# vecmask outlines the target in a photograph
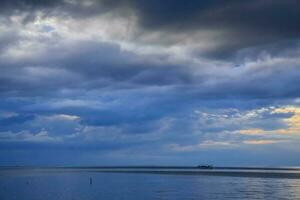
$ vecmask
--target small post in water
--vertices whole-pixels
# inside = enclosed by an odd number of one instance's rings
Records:
[[[92,178],[90,176],[90,185],[92,185]]]

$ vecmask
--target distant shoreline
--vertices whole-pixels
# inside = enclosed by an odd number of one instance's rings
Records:
[[[18,169],[19,168],[27,168],[48,169],[202,169],[196,166],[0,166],[0,169],[10,168],[10,169],[14,168]],[[222,167],[214,166],[213,169],[218,170],[259,170],[284,171],[299,171],[300,173],[300,167]]]
[[[214,167],[214,169],[201,169],[196,167],[162,166],[115,166],[73,167],[46,167],[14,166],[10,167],[6,166],[7,167],[0,167],[0,174],[5,175],[11,173],[69,173],[67,172],[76,173],[84,172],[101,173],[123,173],[142,174],[175,175],[214,176],[244,177],[271,178],[281,178],[296,179],[300,179],[300,168],[273,168],[251,167]]]

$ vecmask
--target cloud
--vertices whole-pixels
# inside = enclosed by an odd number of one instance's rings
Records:
[[[27,121],[33,120],[35,117],[34,115],[30,114],[24,114],[20,115],[16,114],[6,114],[4,118],[0,119],[0,125],[3,126],[8,126],[14,124],[21,124],[26,122]]]
[[[271,140],[247,140],[243,142],[246,144],[257,145],[258,145],[273,144],[281,141]]]
[[[239,132],[240,134],[251,135],[263,135],[274,134],[272,135],[281,134],[285,134],[293,136],[299,135],[300,131],[300,112],[298,107],[291,106],[287,106],[285,107],[277,108],[272,110],[270,114],[283,114],[281,113],[287,114],[291,114],[288,116],[286,116],[281,119],[282,123],[283,123],[287,126],[284,128],[278,128],[271,130],[256,129],[252,129],[240,130]]]
[[[40,15],[44,18],[56,16],[63,18],[71,17],[77,20],[80,19],[86,20],[97,17],[111,17],[105,21],[109,21],[114,22],[114,19],[122,17],[126,23],[122,25],[130,28],[125,38],[129,39],[131,43],[135,40],[141,43],[145,46],[151,44],[172,46],[180,44],[179,46],[190,46],[202,56],[222,59],[230,57],[239,51],[239,50],[260,45],[264,49],[264,45],[293,39],[297,39],[299,31],[299,22],[297,0],[292,0],[282,1],[278,0],[272,1],[267,1],[257,0],[249,2],[242,2],[234,0],[225,2],[220,0],[208,1],[191,1],[187,2],[182,0],[168,1],[163,2],[155,0],[147,1],[125,0],[119,0],[112,2],[106,0],[84,1],[85,3],[78,1],[43,1],[43,3],[32,1],[17,0],[14,4],[8,1],[4,1],[1,6],[7,15],[20,12],[26,14],[23,21],[27,22],[36,19],[36,15]],[[115,40],[117,38],[123,40],[118,35],[123,35],[124,31],[119,31],[112,34]],[[117,29],[121,25],[116,26],[112,23],[113,29]],[[129,21],[133,22],[133,25],[129,25]],[[114,30],[110,29],[105,30],[109,32]]]
[[[200,154],[203,159],[217,158],[234,155],[236,151],[242,152],[239,158],[249,157],[255,159],[252,154],[254,144],[258,144],[256,150],[265,155],[275,154],[265,152],[289,152],[291,156],[299,152],[296,144],[299,143],[299,100],[300,83],[299,8],[297,0],[269,1],[256,0],[248,2],[234,0],[226,1],[215,0],[211,1],[155,0],[144,1],[128,0],[91,0],[87,1],[69,0],[43,1],[19,0],[15,1],[0,1],[0,126],[2,151],[8,150],[17,154],[16,149],[28,150],[56,149],[70,156],[69,151],[79,148],[84,158],[89,151],[94,162],[99,154],[108,162],[131,157],[133,163],[135,157],[145,162],[150,158],[154,161],[165,160],[188,160],[192,163],[194,158]],[[206,151],[206,156],[200,153]],[[294,163],[299,163],[293,157]]]
[[[38,143],[43,142],[41,143],[48,142],[60,142],[61,140],[61,138],[57,137],[53,137],[49,136],[47,131],[43,130],[39,131],[41,132],[35,133],[31,133],[27,131],[22,131],[17,133],[9,132],[0,132],[1,143],[2,142],[4,141],[9,142],[36,142]]]
[[[78,120],[81,118],[79,117],[74,115],[58,114],[56,115],[54,115],[45,117],[46,120],[55,121],[71,121]]]
[[[180,1],[166,2],[162,4],[155,1],[141,3],[133,1],[118,1],[114,3],[109,3],[105,1],[91,1],[89,5],[84,5],[78,1],[60,1],[41,4],[28,1],[20,1],[17,5],[24,5],[23,11],[27,12],[25,8],[41,10],[32,21],[23,24],[18,21],[18,17],[22,18],[22,14],[17,14],[5,27],[9,27],[14,30],[18,42],[4,38],[6,44],[1,56],[2,60],[0,64],[3,72],[0,78],[2,83],[1,92],[7,95],[26,95],[23,90],[29,90],[37,95],[46,92],[50,93],[58,90],[79,88],[85,90],[122,87],[132,88],[154,86],[166,86],[181,87],[190,91],[194,89],[202,96],[250,96],[255,98],[268,97],[297,97],[299,89],[297,84],[299,79],[298,67],[299,41],[293,39],[287,34],[289,41],[282,39],[261,44],[253,44],[236,48],[236,57],[225,61],[198,55],[197,51],[204,54],[214,51],[200,46],[195,46],[198,37],[216,49],[232,50],[227,46],[222,47],[222,42],[213,45],[217,40],[206,26],[198,26],[199,20],[191,20],[191,24],[184,23],[188,26],[202,27],[201,30],[185,29],[178,31],[168,32],[164,38],[174,38],[175,45],[166,45],[160,36],[180,22],[181,18],[189,13],[201,13],[191,15],[195,18],[211,13],[211,15],[231,16],[231,9],[236,10],[248,8],[256,12],[258,18],[263,18],[264,9],[273,9],[277,11],[279,4],[283,10],[293,4],[292,0],[285,3],[275,2],[269,7],[269,2],[262,3],[258,1],[251,3],[242,3],[233,1],[224,3],[218,1],[210,2],[195,2],[187,3]],[[149,30],[143,25],[149,15],[148,10],[156,10],[159,4],[162,10],[174,8],[176,12],[169,12],[169,16],[178,15],[179,20],[173,21],[163,14],[155,16],[160,19],[157,23],[166,23],[166,25],[158,25],[158,31],[154,27]],[[103,13],[89,15],[85,18],[65,18],[60,15],[43,16],[44,8],[76,15],[72,10],[74,6],[80,9],[104,9]],[[130,30],[119,30],[119,27],[126,27],[131,19],[126,17],[122,19],[112,13],[119,12],[128,7],[135,13],[138,21],[129,26]],[[256,20],[248,24],[255,27],[252,29],[256,31],[261,27]],[[142,38],[150,38],[148,42],[135,36],[136,32],[140,32]],[[232,22],[237,31],[239,36],[244,34],[238,32],[240,24]],[[221,30],[216,32],[219,34],[226,29],[221,26]],[[82,30],[81,26],[85,26],[87,31]],[[234,40],[226,39],[226,41],[234,42]],[[5,3],[9,6],[14,7],[9,3]],[[283,80],[279,85],[278,80]],[[185,42],[186,38],[191,42]],[[107,23],[113,21],[117,23]]]

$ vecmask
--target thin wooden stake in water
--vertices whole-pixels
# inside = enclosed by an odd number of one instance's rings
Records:
[[[92,178],[90,176],[90,185],[92,185]]]

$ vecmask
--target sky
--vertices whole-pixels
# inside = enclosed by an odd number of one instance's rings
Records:
[[[0,5],[0,165],[38,165],[81,166],[110,165],[187,165],[210,164],[221,166],[300,166],[300,4],[298,0],[254,0],[250,1],[236,0],[113,0],[1,0]]]

